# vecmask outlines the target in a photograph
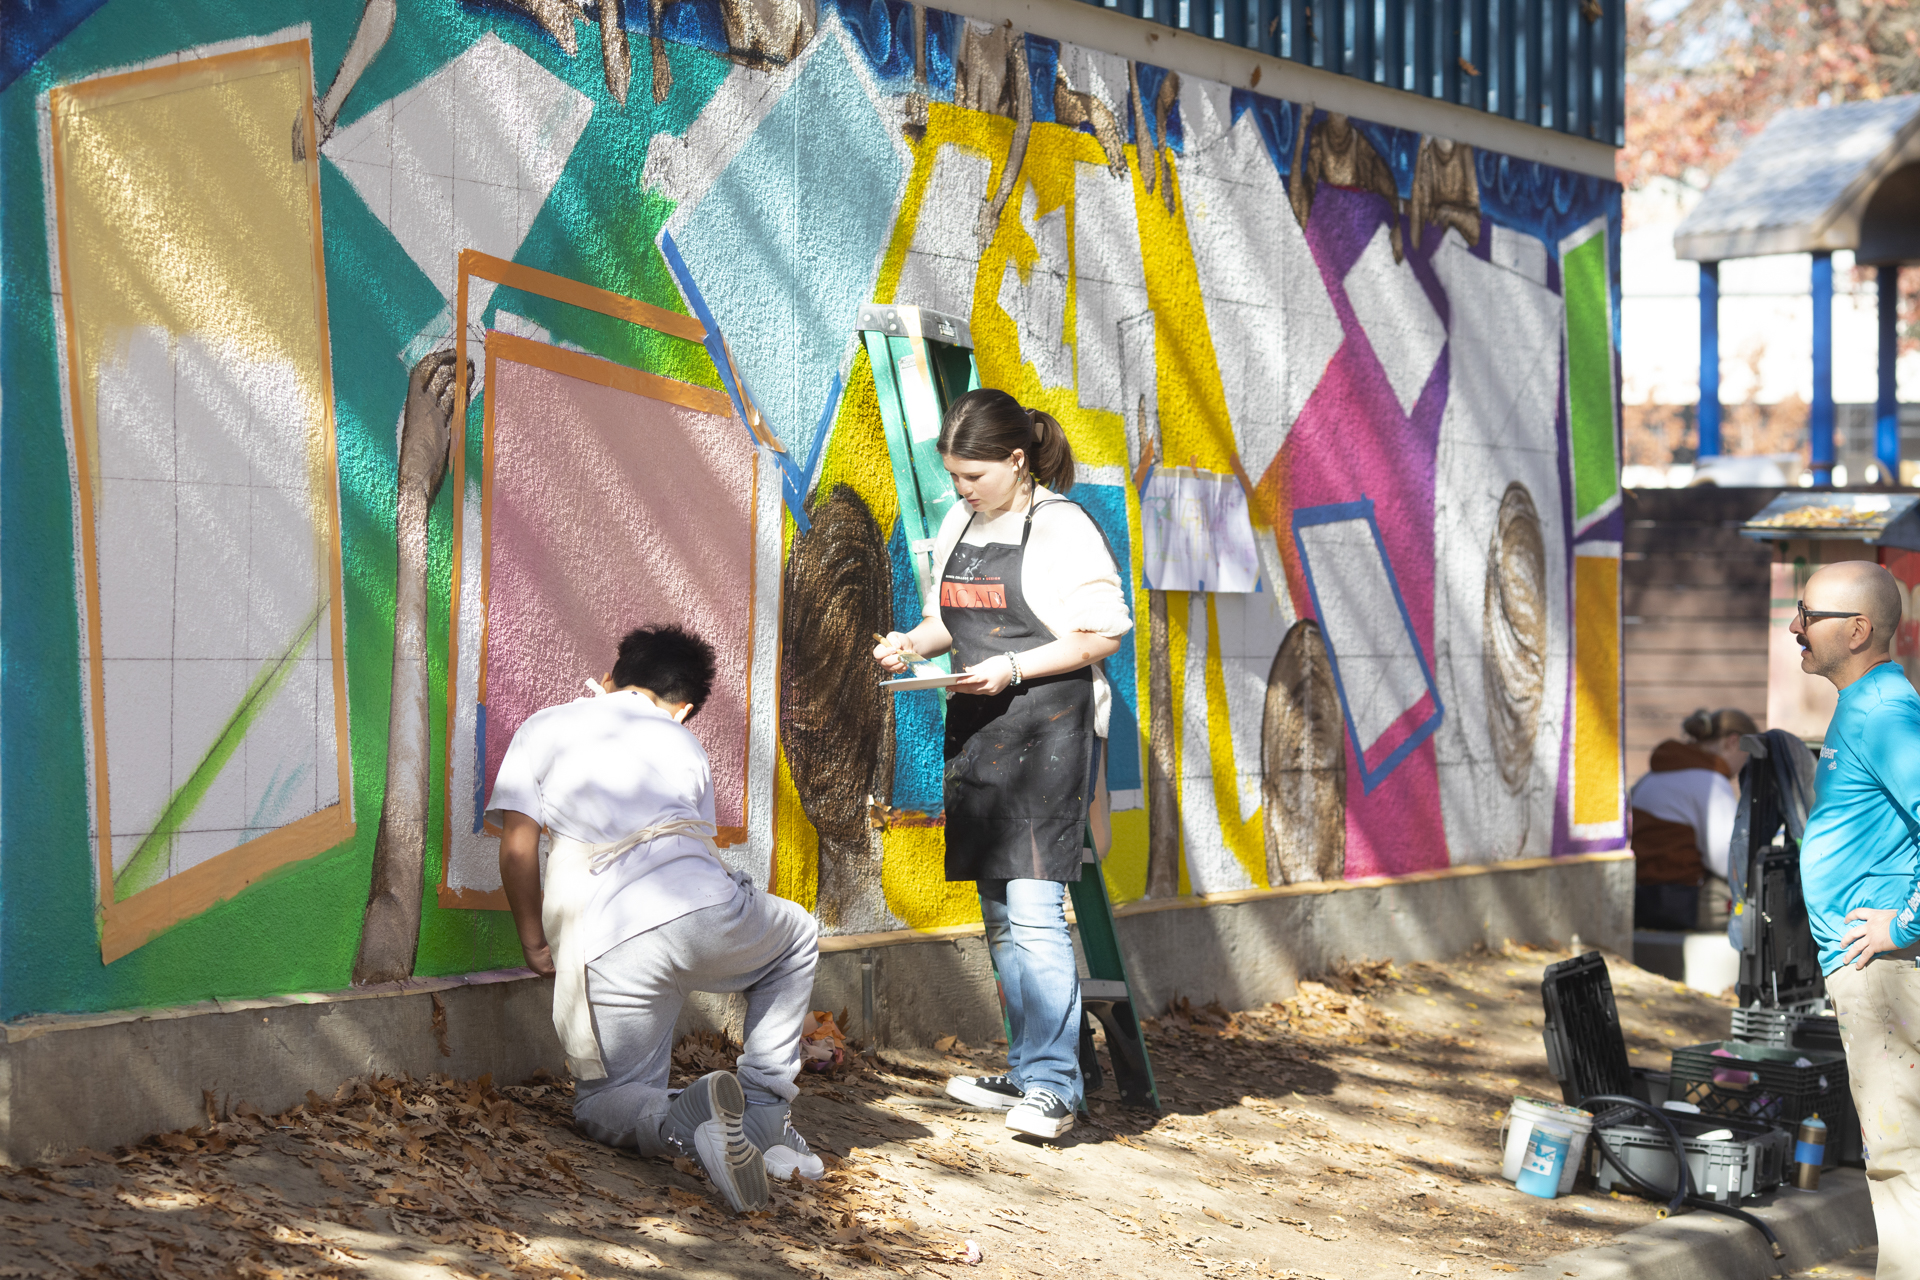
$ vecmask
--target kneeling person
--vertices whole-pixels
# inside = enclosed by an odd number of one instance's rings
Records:
[[[710,763],[704,749],[684,724],[710,694],[716,663],[709,644],[676,626],[634,630],[621,641],[606,694],[541,710],[519,727],[504,757],[486,812],[502,824],[501,877],[528,963],[538,973],[555,975],[554,1021],[576,1081],[575,1123],[594,1140],[647,1154],[692,1156],[737,1212],[759,1207],[768,1200],[767,1176],[820,1178],[825,1169],[788,1120],[817,956],[817,925],[797,904],[757,891],[747,877],[733,875],[717,855]],[[668,1089],[674,1028],[686,998],[691,991],[747,994],[748,1008],[738,1074],[715,1071],[674,1095]],[[538,845],[543,826],[553,838],[543,871]]]

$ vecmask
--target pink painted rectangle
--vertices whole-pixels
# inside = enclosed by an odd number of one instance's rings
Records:
[[[712,765],[717,823],[723,828],[744,826],[753,549],[754,452],[749,436],[735,420],[526,364],[497,359],[486,393],[493,398],[491,454],[486,497],[487,591],[482,667],[486,731],[482,794],[489,794],[511,736],[532,712],[581,696],[583,677],[598,678],[613,666],[619,638],[634,627],[676,622],[706,639],[716,649],[718,673],[711,696],[688,725],[706,748]]]

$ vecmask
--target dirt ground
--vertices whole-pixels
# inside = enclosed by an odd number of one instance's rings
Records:
[[[1009,1135],[999,1117],[957,1108],[941,1092],[948,1074],[993,1072],[1004,1058],[972,1047],[858,1056],[830,1076],[804,1076],[795,1121],[832,1166],[822,1183],[777,1184],[771,1210],[742,1218],[727,1214],[689,1163],[631,1158],[575,1136],[566,1082],[358,1080],[276,1117],[208,1098],[208,1124],[109,1155],[82,1153],[50,1167],[0,1170],[0,1276],[614,1276],[657,1269],[686,1277],[1071,1276],[1260,1275],[1348,1280],[1387,1275],[1497,1276],[1654,1219],[1653,1204],[1586,1191],[1553,1202],[1526,1197],[1498,1178],[1499,1120],[1515,1094],[1557,1098],[1541,1049],[1540,970],[1566,954],[1513,947],[1440,965],[1373,965],[1302,985],[1294,999],[1249,1012],[1175,1006],[1148,1025],[1163,1114],[1120,1109],[1110,1084],[1081,1124],[1056,1147]],[[1670,1047],[1724,1037],[1730,1000],[1703,997],[1610,957],[1617,1001],[1635,1061],[1663,1066]],[[725,1044],[689,1037],[675,1054],[678,1071],[691,1075],[729,1061]]]

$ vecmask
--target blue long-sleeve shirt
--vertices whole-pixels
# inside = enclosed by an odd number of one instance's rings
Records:
[[[1882,663],[1842,691],[1816,766],[1816,797],[1802,840],[1801,879],[1824,974],[1841,967],[1846,914],[1858,907],[1896,910],[1890,933],[1896,946],[1909,946],[1920,933],[1915,917],[1920,915],[1920,698],[1899,664]]]

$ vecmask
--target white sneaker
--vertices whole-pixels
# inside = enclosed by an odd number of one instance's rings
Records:
[[[1008,1112],[1006,1124],[1009,1130],[1047,1139],[1056,1139],[1074,1128],[1075,1118],[1072,1108],[1048,1090],[1036,1089],[1027,1092],[1023,1099]]]
[[[762,1153],[768,1177],[784,1181],[796,1175],[807,1180],[817,1180],[825,1175],[825,1163],[810,1150],[805,1140],[792,1126],[789,1107],[784,1104],[748,1107],[743,1122],[743,1131],[747,1141]]]
[[[945,1089],[948,1096],[966,1104],[985,1109],[1005,1111],[1015,1107],[1025,1095],[1009,1075],[985,1077],[972,1077],[958,1076],[950,1078]]]
[[[661,1133],[669,1144],[691,1156],[735,1212],[748,1212],[766,1207],[770,1197],[762,1152],[747,1140],[741,1127],[746,1109],[743,1091],[733,1072],[715,1071],[694,1082],[672,1099]]]

